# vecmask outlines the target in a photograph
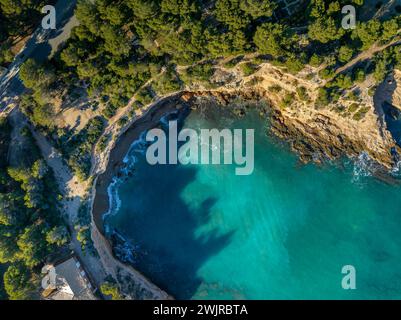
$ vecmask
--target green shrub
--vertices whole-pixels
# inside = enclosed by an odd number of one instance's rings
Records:
[[[353,91],[350,91],[348,94],[348,98],[349,100],[358,101],[359,99],[358,95]]]
[[[187,69],[186,74],[187,78],[191,81],[195,80],[196,81],[200,81],[209,82],[210,78],[213,76],[214,72],[214,68],[212,64],[210,63],[201,63],[203,64],[198,64]]]
[[[27,267],[20,263],[18,263],[8,267],[8,268],[4,275],[4,286],[7,293],[11,301],[12,300],[27,300],[32,298],[32,292],[34,288],[31,281],[31,273]]]
[[[345,107],[344,106],[340,104],[341,105],[335,105],[335,107],[331,110],[337,113],[341,113],[345,111]]]
[[[110,136],[108,135],[103,135],[100,139],[98,143],[98,149],[102,152],[106,149],[108,140],[109,140]]]
[[[378,87],[374,86],[368,89],[368,95],[372,97],[374,96],[377,88]]]
[[[281,92],[282,88],[281,86],[277,85],[273,85],[268,87],[268,91],[272,92],[273,93],[277,93]]]
[[[354,79],[355,77],[355,81],[359,83],[363,82],[366,78],[366,75],[364,70],[362,69],[356,69]]]
[[[350,61],[354,53],[354,51],[351,47],[347,46],[341,46],[339,50],[338,57],[339,61],[344,63]]]
[[[339,91],[337,90],[333,90],[330,94],[330,101],[333,103],[338,102],[339,98],[340,100],[341,95]]]
[[[244,84],[245,86],[250,87],[254,86],[263,81],[264,79],[265,78],[255,76],[255,77],[252,78]]]
[[[301,59],[294,56],[292,56],[286,60],[285,65],[289,72],[293,74],[295,74],[302,70],[304,68],[304,64],[302,63]]]
[[[116,114],[117,108],[114,104],[108,103],[105,108],[101,112],[103,116],[107,119],[109,119],[113,117]]]
[[[342,89],[348,89],[353,86],[353,84],[352,77],[349,75],[340,74],[334,79],[333,84],[335,86],[337,86]]]
[[[291,106],[291,105],[294,100],[294,93],[287,92],[284,96],[280,104],[280,107],[283,109],[288,107]]]
[[[318,95],[315,104],[318,109],[327,106],[330,102],[330,96],[328,90],[324,88],[319,88]]]
[[[376,82],[378,84],[384,81],[385,78],[387,74],[387,68],[386,61],[382,59],[376,62],[375,69],[373,75]]]
[[[319,76],[323,79],[329,79],[333,77],[334,77],[335,73],[333,69],[329,68],[325,68],[319,71]]]
[[[306,88],[302,86],[298,87],[296,89],[297,94],[299,99],[303,101],[307,101],[309,99]]]
[[[348,108],[348,110],[350,113],[354,113],[357,109],[358,111],[359,105],[360,104],[355,103],[351,104]]]
[[[104,118],[97,116],[89,121],[87,125],[76,135],[72,137],[67,145],[67,147],[62,150],[64,155],[68,158],[68,163],[74,172],[81,181],[86,180],[89,176],[90,171],[91,167],[91,155],[93,146],[95,145],[101,136],[104,130],[105,126]]]
[[[108,282],[106,282],[101,285],[100,289],[103,295],[110,296],[112,300],[122,300],[124,299],[122,295],[121,295],[118,287],[117,284]]]
[[[124,116],[125,117],[121,117],[118,121],[117,123],[119,127],[121,127],[125,126],[128,122],[128,117]]]
[[[353,119],[357,121],[359,121],[364,118],[366,114],[369,110],[371,108],[367,107],[362,107],[364,108],[361,108],[354,114]]]
[[[248,62],[240,65],[240,68],[244,76],[249,76],[256,72],[258,67],[254,64],[250,62]]]
[[[311,66],[316,67],[320,66],[322,64],[323,60],[323,58],[315,53],[310,57],[309,63]]]
[[[135,99],[143,105],[145,106],[149,104],[153,101],[153,96],[150,88],[148,87],[146,87],[142,89],[136,94]]]
[[[14,58],[14,55],[11,50],[9,46],[10,45],[5,43],[2,45],[0,45],[0,66],[4,66],[12,62]]]
[[[179,79],[175,72],[171,71],[166,71],[162,76],[157,79],[152,83],[152,87],[159,96],[161,96],[174,92],[179,91],[182,87]]]

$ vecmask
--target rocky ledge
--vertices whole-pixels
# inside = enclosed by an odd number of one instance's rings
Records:
[[[331,117],[330,113],[318,112],[312,112],[310,117],[299,117],[282,109],[269,98],[269,93],[263,90],[231,90],[229,91],[205,91],[183,92],[182,99],[196,105],[196,101],[203,98],[209,99],[211,98],[221,105],[227,105],[235,101],[243,100],[257,102],[264,100],[269,108],[268,112],[270,133],[279,138],[288,142],[292,150],[298,154],[301,162],[306,163],[313,162],[321,164],[329,160],[335,160],[345,157],[356,158],[365,152],[375,165],[373,174],[389,183],[396,183],[386,172],[397,164],[401,150],[395,143],[388,134],[381,135],[376,144],[373,136],[367,137],[371,133],[362,127],[357,134],[344,125],[343,121],[338,121],[338,117]],[[373,131],[377,134],[384,128],[375,127]],[[378,122],[374,124],[379,126]]]

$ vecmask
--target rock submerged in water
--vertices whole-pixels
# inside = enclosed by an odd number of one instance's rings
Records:
[[[242,118],[243,117],[246,115],[246,112],[244,108],[234,108],[234,114],[237,115],[237,116]]]

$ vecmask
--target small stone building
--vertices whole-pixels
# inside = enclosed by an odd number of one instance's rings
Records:
[[[43,287],[42,297],[47,300],[96,300],[94,293],[94,288],[76,256],[70,256],[68,259],[56,264],[51,264],[45,265],[42,269],[42,274],[44,274],[42,281],[42,289]]]

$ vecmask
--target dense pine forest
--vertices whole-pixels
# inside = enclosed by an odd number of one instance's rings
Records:
[[[341,9],[349,1],[326,1],[322,0],[298,1],[296,10],[288,15],[276,14],[281,2],[265,0],[227,0],[207,1],[185,0],[163,0],[159,1],[129,0],[120,1],[102,0],[95,1],[79,0],[76,10],[76,15],[80,23],[60,54],[47,66],[36,65],[34,61],[28,61],[20,74],[27,87],[33,89],[36,103],[43,106],[35,109],[37,122],[50,126],[46,121],[51,111],[48,107],[43,107],[52,87],[63,83],[67,87],[83,81],[88,85],[88,93],[92,96],[101,96],[107,107],[104,113],[105,119],[113,116],[117,109],[125,105],[132,96],[136,95],[139,104],[147,104],[156,93],[160,95],[179,90],[186,82],[207,80],[213,73],[213,65],[217,58],[238,56],[256,51],[263,59],[297,74],[306,64],[317,66],[324,63],[326,67],[319,75],[325,79],[333,78],[335,69],[344,64],[360,52],[367,49],[375,43],[387,43],[397,35],[401,21],[398,16],[389,17],[384,21],[377,19],[357,20],[357,28],[345,29],[341,27],[343,16]],[[377,56],[369,72],[374,72],[378,82],[382,81],[386,73],[401,61],[399,50],[396,46]],[[354,73],[338,75],[322,91],[322,103],[329,103],[338,91],[350,85],[353,80],[365,78],[366,70],[354,70]],[[363,12],[363,0],[352,0],[357,12]],[[185,73],[177,74],[177,66],[186,66]],[[157,80],[147,87],[141,88],[151,78]],[[165,69],[161,76],[157,76]]]
[[[41,8],[46,4],[51,4],[55,1],[33,0],[0,0],[0,66],[7,66],[13,59],[16,53],[14,47],[18,47],[18,43],[22,41],[24,37],[29,36],[33,29],[36,28],[42,17]]]
[[[3,118],[0,125],[1,142],[0,177],[0,262],[10,265],[4,275],[5,290],[11,299],[26,299],[32,297],[32,293],[40,286],[38,275],[45,259],[49,254],[54,252],[58,246],[66,244],[68,240],[68,232],[60,215],[58,203],[58,188],[52,172],[43,159],[28,127],[22,127],[20,132],[16,133],[18,141],[13,141],[15,145],[11,147],[11,128],[9,122]],[[10,159],[10,147],[14,149],[14,159]]]

